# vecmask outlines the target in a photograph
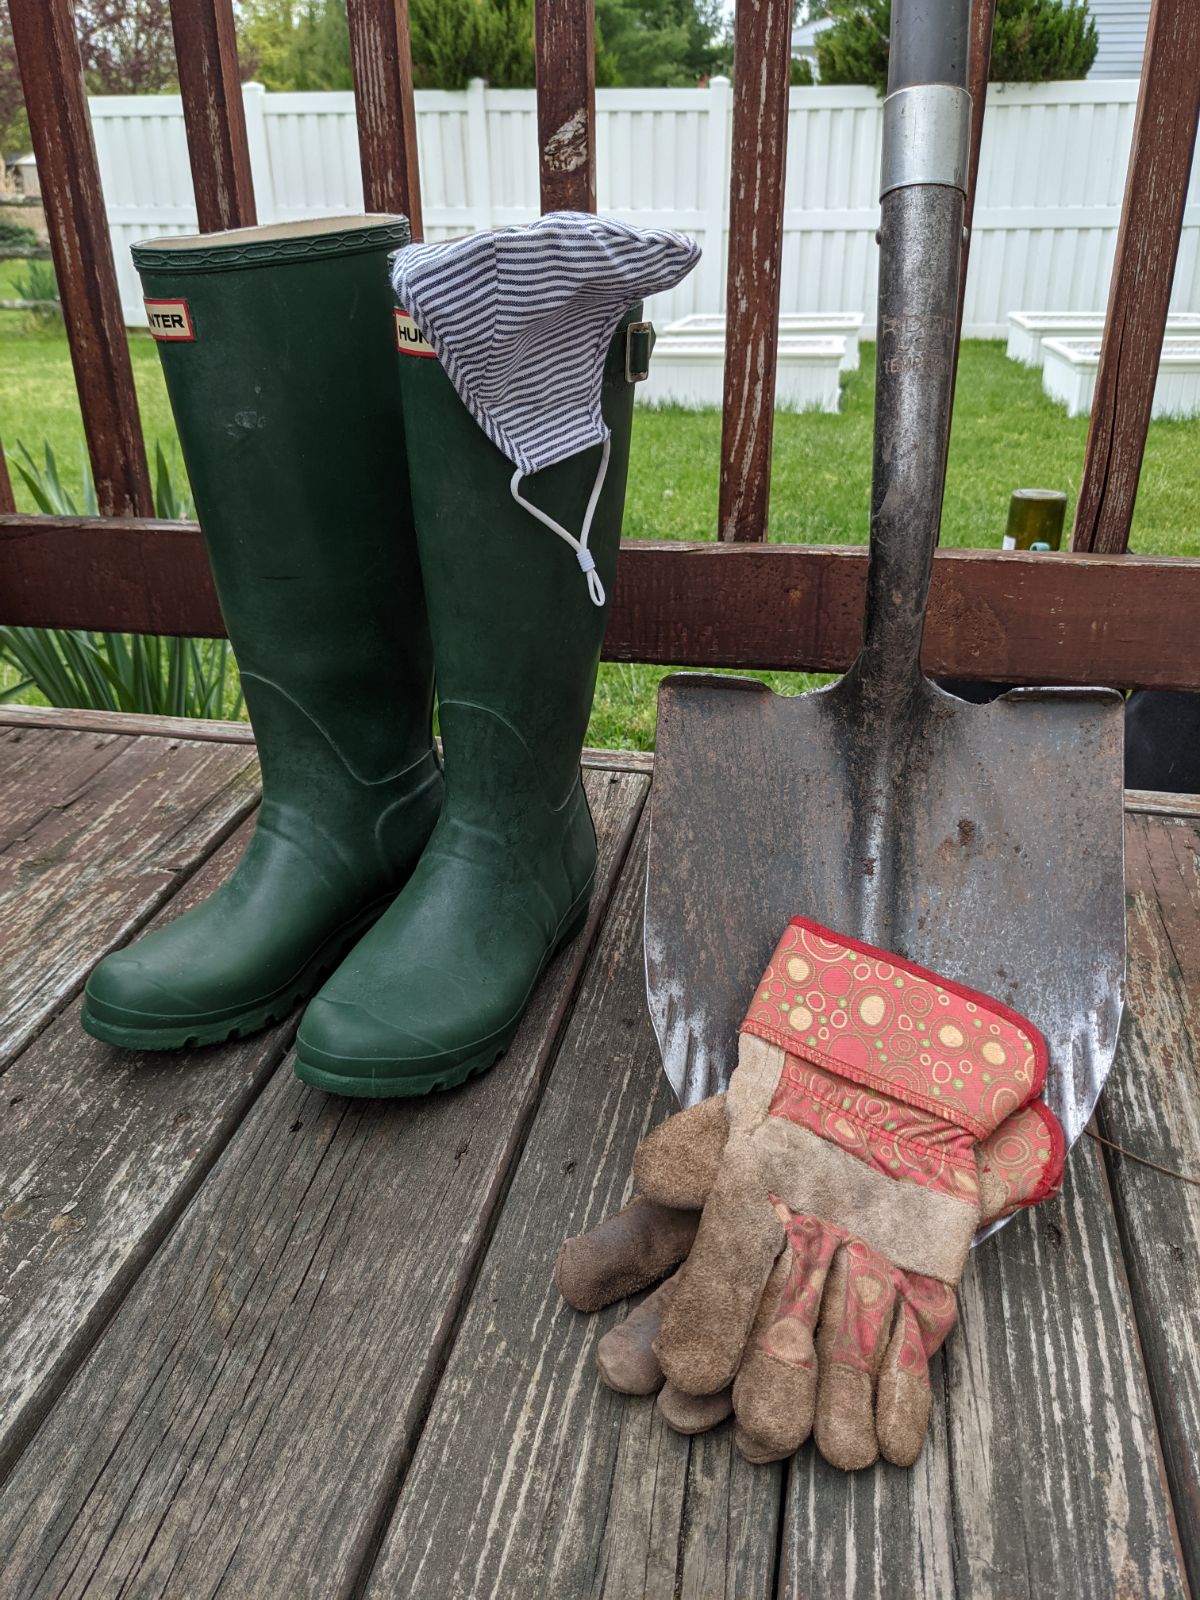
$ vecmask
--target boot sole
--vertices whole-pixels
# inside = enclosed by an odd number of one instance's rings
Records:
[[[296,1043],[295,1074],[303,1083],[326,1092],[349,1098],[398,1099],[416,1098],[457,1087],[487,1071],[504,1055],[516,1034],[527,1007],[527,1002],[516,1019],[474,1054],[439,1070],[419,1075],[378,1076],[375,1072],[355,1074],[326,1068],[305,1053],[301,1042]],[[546,969],[561,950],[582,932],[586,924],[594,879],[577,910],[568,914],[571,920],[544,957],[529,991],[531,996]]]
[[[85,998],[81,1016],[83,1030],[100,1042],[130,1050],[169,1052],[233,1042],[253,1036],[281,1021],[310,998],[372,924],[383,914],[394,897],[378,902],[334,934],[311,959],[297,979],[255,1006],[235,1014],[211,1021],[198,1017],[164,1027],[125,1026],[95,1015]]]

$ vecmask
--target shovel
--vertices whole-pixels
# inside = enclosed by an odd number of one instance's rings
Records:
[[[987,993],[1028,1016],[1046,1036],[1050,1059],[1046,1096],[1073,1142],[1087,1121],[1112,1062],[1120,1019],[1125,950],[1121,696],[1109,690],[1019,688],[986,705],[967,704],[938,689],[920,670],[920,650],[942,499],[949,432],[970,101],[965,89],[968,0],[895,0],[883,142],[876,412],[866,609],[861,653],[839,683],[797,697],[779,697],[757,681],[701,674],[674,674],[661,684],[644,931],[648,1001],[667,1076],[685,1106],[724,1087],[736,1059],[736,1033],[752,991],[788,919],[799,912]]]

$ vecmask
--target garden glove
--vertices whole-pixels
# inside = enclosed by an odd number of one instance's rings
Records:
[[[628,1332],[610,1334],[599,1356],[609,1382],[648,1393],[658,1380],[654,1355],[671,1380],[659,1401],[669,1421],[695,1422],[691,1395],[703,1394],[713,1415],[734,1375],[740,1447],[754,1459],[771,1459],[797,1448],[815,1419],[818,1445],[836,1465],[866,1466],[878,1452],[907,1465],[920,1450],[929,1411],[928,1360],[953,1325],[955,1285],[975,1226],[1055,1191],[1061,1170],[1062,1136],[1051,1114],[1040,1106],[1000,1126],[1042,1083],[1046,1055],[1035,1029],[1007,1009],[890,956],[796,918],[784,935],[744,1024],[740,1064],[724,1103],[708,1101],[656,1129],[639,1149],[634,1169],[643,1198],[598,1231],[600,1247],[574,1240],[564,1250],[557,1277],[570,1300],[587,1298],[588,1262],[605,1266],[590,1285],[592,1304],[618,1281],[623,1238],[640,1240],[625,1272],[626,1293],[640,1270],[666,1271],[685,1247],[690,1221],[665,1222],[665,1206],[695,1207],[706,1182],[712,1190],[689,1263]],[[721,1155],[720,1121],[731,1136]]]

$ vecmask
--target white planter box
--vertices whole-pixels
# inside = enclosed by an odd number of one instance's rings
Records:
[[[636,394],[641,401],[654,404],[678,404],[690,408],[721,407],[723,398],[724,341],[711,335],[690,338],[663,335],[655,346],[648,380],[637,385]],[[778,409],[838,411],[840,404],[839,372],[845,355],[845,340],[840,337],[810,338],[782,337],[778,343],[775,404]]]
[[[1069,416],[1089,414],[1092,406],[1101,342],[1099,338],[1045,339],[1043,343],[1043,389],[1048,396],[1065,404]],[[1153,418],[1200,416],[1200,338],[1166,338],[1163,345],[1151,412]]]
[[[1099,339],[1103,333],[1104,313],[1040,312],[1013,311],[1009,313],[1009,330],[1006,354],[1009,358],[1027,366],[1041,368],[1043,361],[1043,342],[1048,339]],[[1189,338],[1200,337],[1200,313],[1170,313],[1168,318],[1165,335]]]
[[[780,337],[842,337],[846,343],[841,369],[847,371],[857,370],[860,362],[859,341],[864,318],[862,313],[782,313],[779,319]],[[660,335],[660,340],[669,336],[680,336],[684,338],[711,337],[722,343],[725,336],[726,317],[720,314],[694,314],[670,323]]]

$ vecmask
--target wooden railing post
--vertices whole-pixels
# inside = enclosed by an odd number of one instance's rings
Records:
[[[1074,550],[1114,553],[1127,549],[1169,305],[1200,114],[1200,7],[1195,0],[1155,0],[1150,17],[1122,212],[1072,542]]]
[[[16,507],[12,486],[2,443],[0,443],[0,515],[15,513]]]
[[[423,232],[408,7],[408,0],[346,0],[365,207],[368,212],[400,212],[409,219],[413,240],[420,240]]]
[[[152,515],[152,494],[88,108],[71,0],[9,0],[10,18],[34,148],[57,280],[99,507],[105,515]]]
[[[596,205],[594,0],[535,0],[535,38],[540,190],[541,212],[561,210],[595,212]]]
[[[245,116],[239,80],[233,0],[175,0],[170,10],[199,229],[206,232],[253,225],[257,220]]]
[[[791,0],[739,0],[736,13],[726,330],[718,533],[721,541],[760,541],[766,538],[775,396],[791,54]]]

